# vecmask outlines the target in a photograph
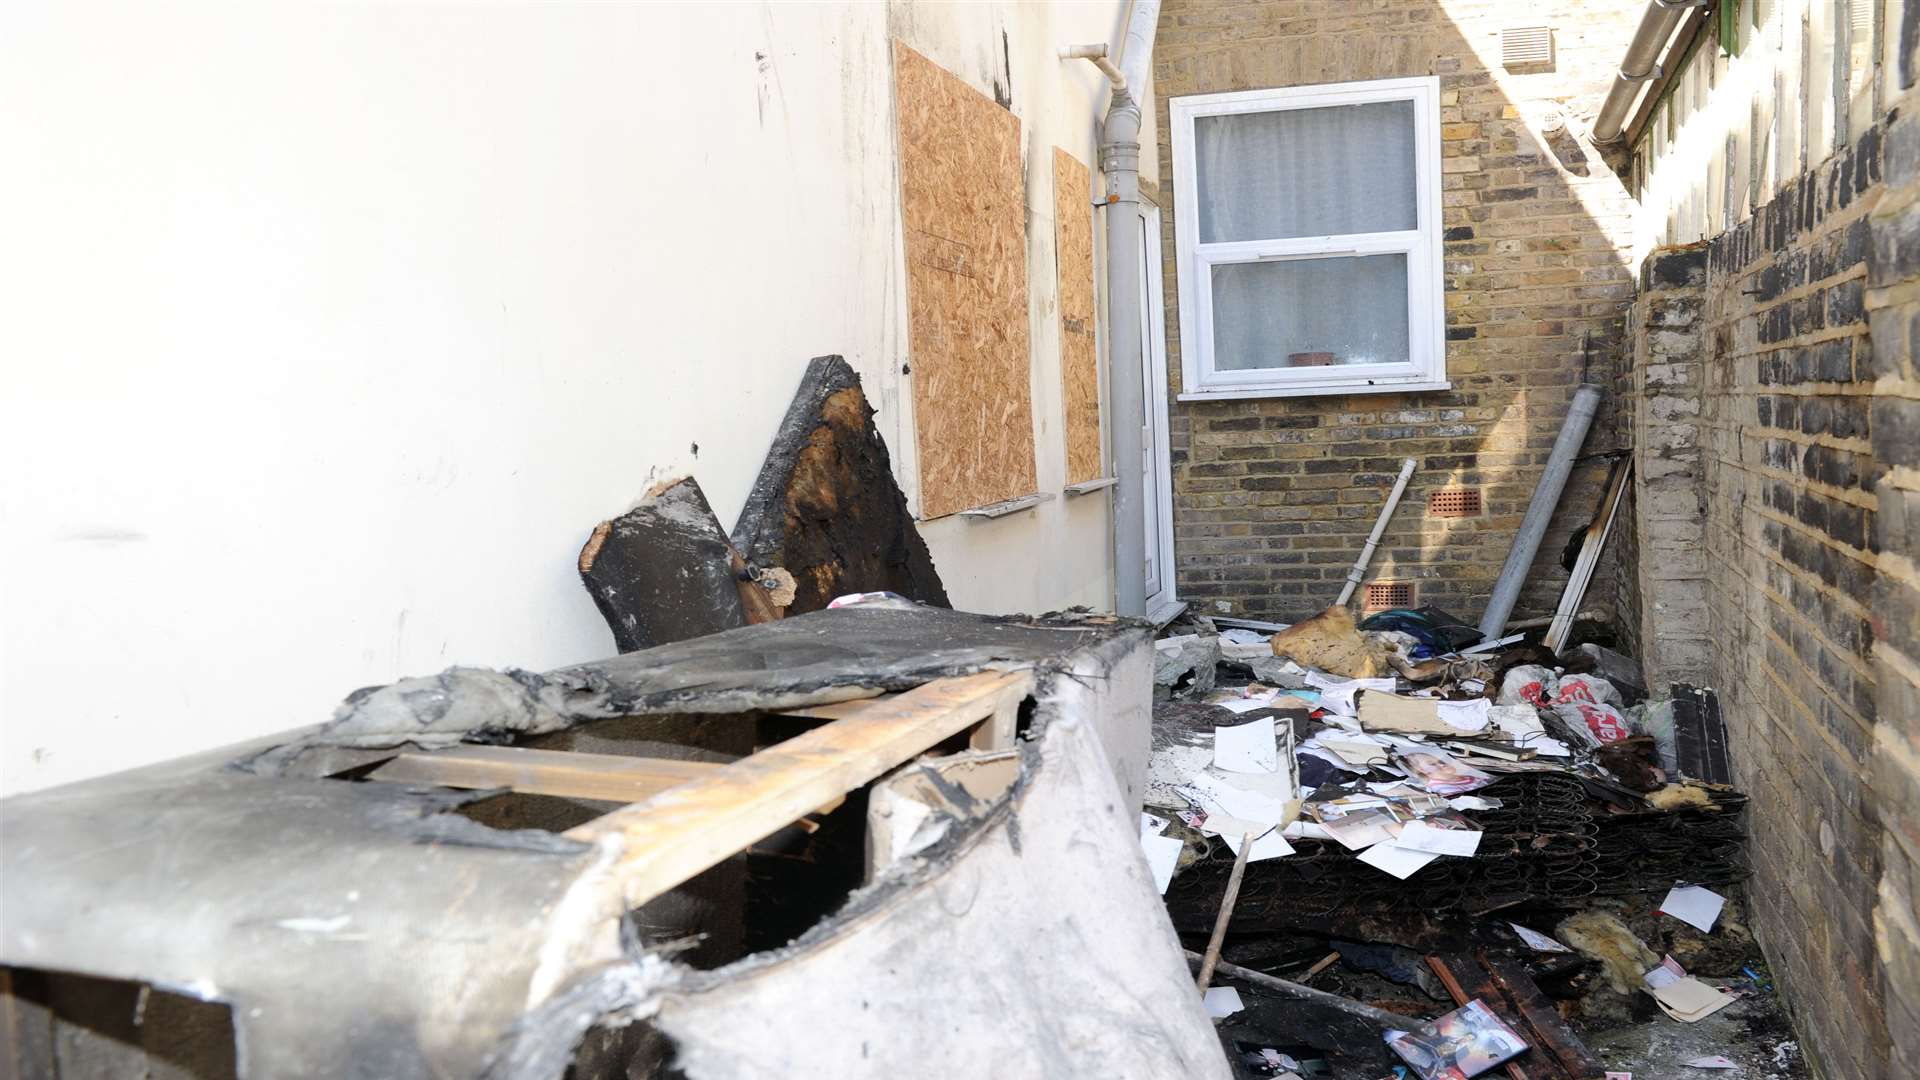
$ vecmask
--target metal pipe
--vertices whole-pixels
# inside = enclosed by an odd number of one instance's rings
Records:
[[[1107,194],[1107,234],[1108,352],[1112,414],[1112,466],[1117,480],[1112,501],[1115,568],[1115,611],[1121,615],[1143,616],[1146,612],[1145,578],[1146,552],[1144,424],[1146,400],[1144,376],[1143,293],[1138,217],[1141,110],[1132,88],[1144,88],[1160,7],[1159,0],[1134,0],[1120,63],[1122,77],[1112,90],[1099,150]]]
[[[1408,458],[1403,460],[1402,468],[1391,492],[1362,551],[1347,576],[1346,584],[1340,594],[1335,606],[1342,607],[1347,604],[1358,584],[1362,579],[1379,542],[1416,466],[1416,459]]]
[[[1124,74],[1108,58],[1108,46],[1104,43],[1066,46],[1059,48],[1059,56],[1063,59],[1085,59],[1090,61],[1105,75],[1116,90],[1125,90],[1127,86]]]
[[[1692,9],[1704,6],[1706,0],[1649,0],[1620,65],[1612,85],[1598,112],[1592,130],[1595,143],[1612,143],[1620,138],[1632,104],[1643,84],[1660,76],[1661,70],[1657,60],[1682,18]]]
[[[1576,390],[1567,415],[1493,591],[1479,627],[1484,639],[1501,637],[1573,466],[1574,460],[1596,413],[1600,396],[1599,387],[1583,383]]]

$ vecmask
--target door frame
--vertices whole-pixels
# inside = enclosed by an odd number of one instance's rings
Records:
[[[1144,406],[1156,422],[1155,449],[1142,464],[1156,490],[1157,521],[1147,522],[1147,543],[1154,545],[1159,558],[1161,589],[1146,598],[1146,616],[1161,626],[1178,616],[1188,606],[1177,598],[1174,546],[1172,489],[1170,459],[1170,417],[1163,275],[1162,217],[1160,208],[1143,194],[1137,208],[1143,270],[1143,289],[1147,302],[1143,304],[1142,351],[1146,397]],[[1147,415],[1140,417],[1144,427]]]

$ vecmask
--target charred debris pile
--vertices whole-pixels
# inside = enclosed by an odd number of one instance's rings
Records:
[[[1624,1026],[1694,1024],[1743,999],[1770,1008],[1771,982],[1742,917],[1745,795],[1730,787],[1725,730],[1713,691],[1682,685],[1650,694],[1636,662],[1596,641],[1554,651],[1521,635],[1484,642],[1481,631],[1435,608],[1382,611],[1357,622],[1343,605],[1292,625],[1186,616],[1156,640],[1156,716],[1141,840],[1176,928],[1203,969],[1200,988],[1241,1075],[1590,1078],[1670,1075],[1593,1049]]]

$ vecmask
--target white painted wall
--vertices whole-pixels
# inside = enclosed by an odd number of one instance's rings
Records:
[[[808,357],[839,351],[861,371],[910,495],[915,485],[905,378],[905,284],[895,172],[889,41],[892,33],[985,91],[1008,76],[1027,139],[1036,433],[1042,491],[1065,485],[1052,244],[1050,147],[1061,145],[1091,166],[1106,87],[1089,65],[1054,59],[1059,44],[1120,39],[1122,1],[1053,4],[229,5],[44,4],[9,7],[0,34],[0,206],[0,352],[6,375],[0,410],[0,795],[43,787],[321,719],[348,690],[458,663],[544,668],[610,654],[611,640],[573,570],[583,536],[661,477],[692,471],[730,524]],[[1110,604],[1112,580],[1106,493],[984,523],[949,518],[923,528],[956,604],[985,612]]]

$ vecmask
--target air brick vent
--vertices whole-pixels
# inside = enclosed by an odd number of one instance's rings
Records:
[[[1400,608],[1411,608],[1415,601],[1415,591],[1414,584],[1410,582],[1374,582],[1366,585],[1364,597],[1364,610],[1369,611],[1379,611]]]
[[[1544,25],[1505,28],[1501,32],[1502,65],[1509,69],[1519,67],[1550,64],[1553,59],[1553,44],[1551,27]]]
[[[1437,518],[1463,518],[1480,516],[1482,509],[1482,497],[1480,488],[1454,487],[1431,491],[1428,498],[1428,514]]]

